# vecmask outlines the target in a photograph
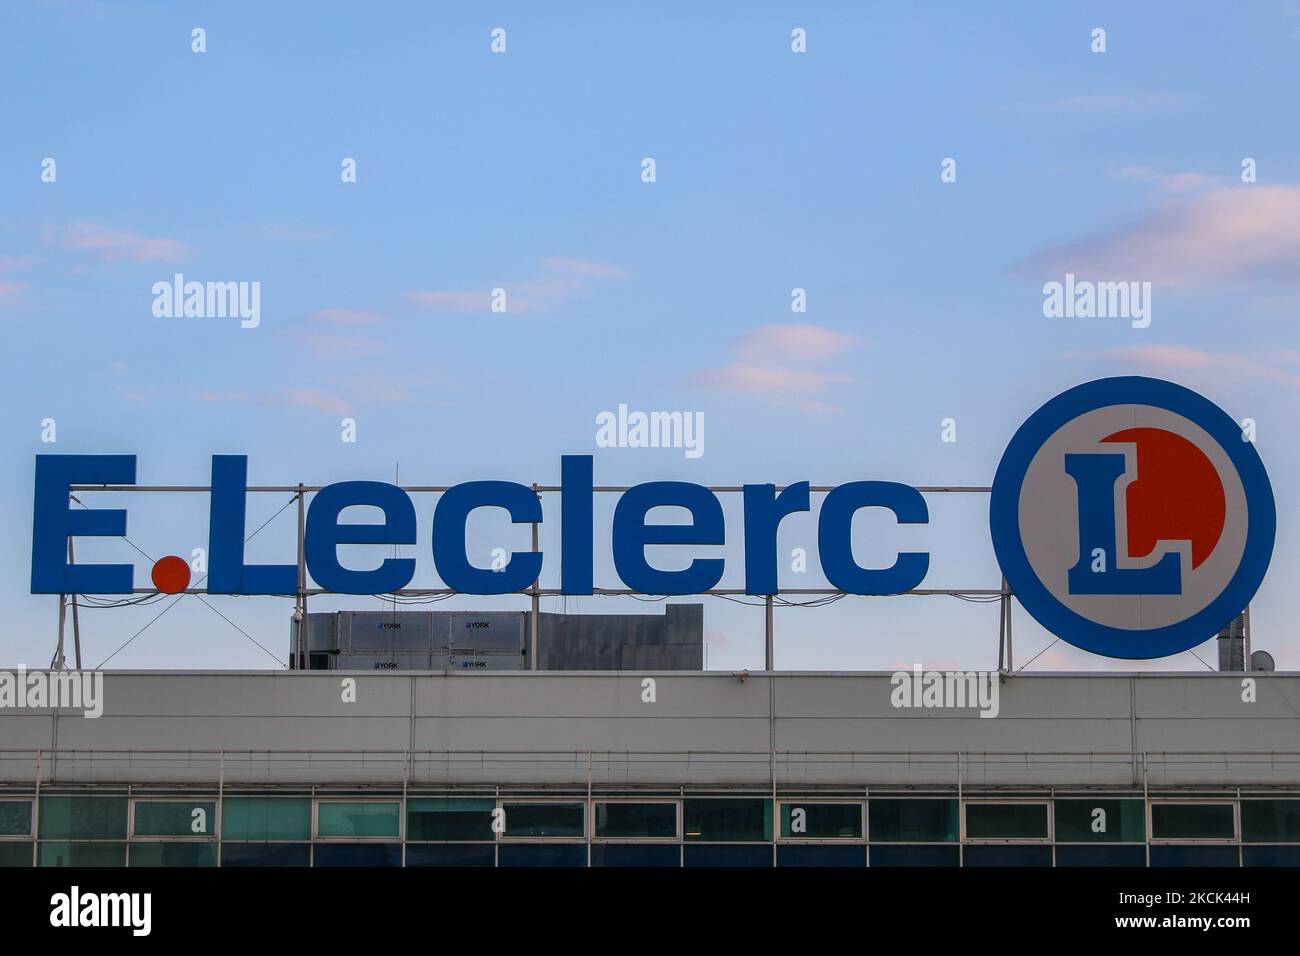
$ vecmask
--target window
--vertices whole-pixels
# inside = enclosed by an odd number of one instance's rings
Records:
[[[782,838],[805,839],[860,839],[862,835],[862,805],[858,803],[827,803],[790,801],[781,804],[781,834]]]
[[[1156,803],[1151,805],[1152,833],[1153,839],[1161,840],[1206,839],[1232,839],[1235,833],[1234,822],[1234,809],[1231,803]]]
[[[1128,845],[1124,846],[1110,845],[1087,846],[1075,845],[1057,845],[1056,850],[1056,866],[1061,867],[1146,867],[1146,854],[1145,847],[1141,845]]]
[[[505,810],[505,837],[584,837],[584,806],[580,804],[546,803],[508,803],[503,805]]]
[[[777,866],[785,867],[865,867],[867,855],[865,845],[780,844],[777,853]]]
[[[1248,846],[1243,847],[1244,866],[1271,867],[1300,867],[1300,846]]]
[[[1119,842],[1145,842],[1145,803],[1137,799],[1060,799],[1055,802],[1055,837],[1058,842],[1087,842],[1096,843]]]
[[[496,838],[492,830],[492,812],[496,806],[495,801],[490,799],[449,799],[417,798],[407,800],[407,841],[491,841]]]
[[[40,839],[125,839],[127,832],[127,797],[43,796],[41,800],[39,824]]]
[[[202,837],[214,837],[216,832],[216,802],[212,800],[147,800],[137,799],[134,803],[133,836]]]
[[[1007,803],[970,802],[966,804],[966,838],[974,840],[1045,840],[1048,836],[1047,806],[1043,803],[1031,803],[1025,802]]]
[[[683,864],[687,867],[723,867],[770,868],[773,864],[772,849],[770,844],[724,845],[692,845],[688,844],[683,847]]]
[[[683,803],[685,838],[692,841],[770,841],[772,833],[772,807],[770,799],[685,799]]]
[[[0,868],[23,867],[33,867],[33,843],[26,841],[6,841],[0,843]]]
[[[595,804],[595,836],[599,838],[675,838],[677,834],[677,808],[675,803],[636,803],[611,802]]]
[[[126,862],[126,844],[121,842],[46,842],[42,841],[39,850],[40,867],[124,867]]]
[[[596,867],[639,867],[674,868],[681,866],[680,848],[676,843],[638,844],[599,844],[593,844],[591,851],[591,866]]]
[[[129,862],[130,867],[211,867],[217,864],[217,846],[215,842],[186,841],[182,842],[163,842],[134,842],[130,845]]]
[[[275,841],[311,839],[311,800],[306,798],[278,798],[241,797],[224,799],[222,811],[222,840]]]
[[[1242,800],[1241,808],[1242,840],[1249,842],[1300,842],[1300,800]]]
[[[402,848],[400,843],[368,842],[364,843],[321,843],[316,846],[314,852],[314,865],[318,867],[396,867],[402,865]]]
[[[956,867],[960,865],[960,848],[955,845],[917,845],[888,844],[871,846],[869,857],[871,867]]]
[[[221,867],[306,867],[310,865],[311,855],[311,845],[304,843],[224,843],[221,848]]]
[[[585,867],[587,863],[587,846],[582,844],[537,843],[535,844],[502,844],[499,848],[499,867]]]
[[[987,845],[966,846],[963,857],[963,865],[969,867],[1050,867],[1052,863],[1052,849],[1050,845],[1001,844]]]
[[[396,801],[322,801],[317,804],[317,835],[321,838],[395,838],[400,836],[400,804]]]
[[[30,836],[32,831],[32,802],[28,800],[0,800],[0,836]]]
[[[956,800],[909,798],[903,799],[870,799],[868,814],[871,841],[908,843],[923,842],[956,842],[958,829],[957,820],[958,809]]]
[[[436,867],[494,867],[496,848],[494,844],[455,843],[451,844],[407,844],[406,851],[406,866],[411,867],[425,866]]]
[[[1239,865],[1238,847],[1217,845],[1174,845],[1167,844],[1150,846],[1150,866],[1155,867],[1235,867]]]

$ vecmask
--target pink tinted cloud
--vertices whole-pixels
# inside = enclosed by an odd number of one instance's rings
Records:
[[[566,258],[553,257],[542,260],[542,275],[530,279],[501,283],[498,287],[505,290],[507,313],[548,312],[569,300],[589,292],[595,283],[628,278],[628,271],[609,264]],[[459,289],[406,292],[405,299],[430,311],[449,313],[487,312],[492,302],[490,289],[474,290]]]
[[[0,273],[8,273],[22,271],[32,267],[35,263],[39,261],[39,257],[31,254],[16,256],[0,255]]]
[[[826,358],[863,344],[861,340],[856,336],[818,325],[793,323],[764,325],[740,338],[735,347],[739,354],[756,359],[784,356],[814,359]]]
[[[1191,287],[1211,281],[1265,279],[1292,282],[1300,281],[1300,187],[1245,185],[1216,189],[1185,201],[1171,204],[1133,223],[1102,234],[1051,247],[1024,258],[1012,271],[1036,278],[1053,278],[1070,272],[1082,277],[1112,280],[1149,281],[1176,287]]]
[[[770,403],[793,408],[813,414],[831,414],[842,410],[839,406],[822,398],[822,394],[834,386],[853,382],[853,377],[842,372],[808,367],[808,363],[817,363],[864,344],[856,336],[812,324],[776,324],[763,326],[740,337],[731,347],[737,358],[724,366],[695,370],[684,376],[687,382],[696,386],[761,397]]]
[[[93,252],[106,261],[173,262],[183,260],[189,249],[184,243],[172,239],[147,237],[89,222],[80,222],[70,226],[45,228],[45,240],[61,248]]]
[[[1249,378],[1269,380],[1292,387],[1300,387],[1300,376],[1284,367],[1296,361],[1295,353],[1277,352],[1256,358],[1229,353],[1207,351],[1187,346],[1159,345],[1135,346],[1111,350],[1104,354],[1142,368],[1152,368],[1174,372],[1221,372]]]
[[[384,317],[378,313],[371,311],[341,308],[327,308],[313,312],[308,316],[309,320],[329,325],[342,326],[372,325],[384,321]]]

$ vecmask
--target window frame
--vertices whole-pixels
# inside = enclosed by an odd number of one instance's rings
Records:
[[[1011,797],[1001,798],[981,796],[973,799],[967,798],[962,799],[959,822],[959,843],[966,845],[1051,845],[1055,844],[1054,821],[1050,797]],[[1037,805],[1044,807],[1045,835],[1041,837],[972,837],[968,835],[967,818],[967,809],[971,806]]]
[[[392,797],[364,797],[328,796],[313,798],[312,803],[311,826],[311,842],[330,843],[393,843],[406,844],[406,800],[400,796]],[[398,819],[397,833],[393,835],[373,836],[345,835],[333,836],[321,835],[319,827],[319,811],[322,804],[396,804]]]
[[[1241,827],[1239,801],[1232,797],[1210,797],[1204,798],[1184,797],[1164,798],[1166,797],[1148,799],[1146,809],[1148,843],[1152,845],[1177,845],[1184,844],[1207,845],[1233,845],[1240,844]],[[1159,837],[1155,834],[1154,823],[1155,807],[1170,805],[1225,805],[1230,807],[1232,811],[1233,833],[1227,837]]]
[[[28,821],[28,831],[26,835],[14,834],[0,834],[0,842],[36,841],[37,809],[35,796],[7,795],[0,795],[0,802],[7,803],[19,803],[26,802],[29,808]]]
[[[127,842],[218,842],[221,825],[221,798],[216,794],[195,799],[179,797],[151,797],[131,796],[128,808]],[[139,801],[150,803],[214,803],[214,809],[211,822],[213,831],[207,835],[199,835],[195,834],[170,836],[169,835],[145,834],[137,835],[135,831],[136,817],[136,806]]]
[[[589,842],[588,835],[591,824],[589,819],[595,815],[588,812],[588,801],[585,796],[565,798],[498,798],[496,807],[502,810],[505,816],[505,832],[494,833],[496,843],[562,843]],[[510,832],[510,815],[506,808],[507,804],[579,806],[582,810],[583,822],[580,833],[576,834],[548,836],[512,836]]]
[[[682,843],[683,815],[683,801],[677,798],[639,798],[633,797],[601,798],[592,796],[588,817],[588,842],[595,844],[646,844],[667,845]],[[643,805],[647,804],[670,805],[674,807],[675,825],[675,834],[671,837],[599,836],[596,831],[596,808],[597,804],[622,804]]]
[[[947,846],[960,847],[963,842],[962,836],[964,813],[962,809],[963,799],[954,794],[945,796],[939,795],[914,796],[890,792],[871,794],[864,799],[867,828],[864,839],[870,845],[893,846]],[[870,805],[873,800],[905,801],[909,802],[938,801],[957,804],[957,822],[956,831],[952,840],[928,840],[908,839],[892,840],[875,838],[871,831],[871,812]]]
[[[774,842],[785,844],[820,845],[864,845],[868,843],[868,810],[867,801],[861,798],[849,798],[819,797],[803,799],[798,798],[778,797],[773,828]],[[794,806],[819,805],[857,805],[859,809],[859,820],[860,834],[855,837],[812,837],[804,835],[783,836],[784,807],[788,805]]]

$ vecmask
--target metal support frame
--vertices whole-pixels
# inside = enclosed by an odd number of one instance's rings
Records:
[[[295,648],[290,669],[307,669],[307,603],[309,596],[333,593],[326,589],[308,587],[305,551],[306,494],[321,491],[325,485],[247,485],[245,493],[294,493],[297,500],[297,586],[294,594]],[[1000,588],[917,588],[903,593],[911,595],[941,595],[1000,596],[1002,606],[999,633],[999,671],[1009,675],[1011,668],[1011,595],[1004,577]],[[835,588],[779,588],[772,594],[765,595],[764,670],[774,671],[774,606],[779,595],[834,595],[844,593]],[[530,597],[529,642],[530,670],[539,670],[540,599],[545,596],[564,596],[562,589],[541,587],[540,575],[532,584],[516,593]],[[72,485],[69,492],[210,493],[210,485],[118,485]],[[938,494],[989,494],[990,486],[937,485],[916,487],[917,492]],[[59,638],[53,670],[64,665],[64,622],[69,595],[60,594]],[[443,596],[463,593],[450,588],[403,588],[389,593],[395,596]],[[406,494],[447,492],[454,485],[397,485]],[[593,588],[591,596],[626,596],[643,594],[631,588]],[[698,593],[703,596],[747,596],[744,588],[713,588]],[[81,666],[77,607],[74,594],[72,604],[77,666]],[[635,486],[602,485],[591,488],[596,493],[623,493]],[[562,486],[532,483],[531,488],[538,495],[562,492]],[[712,493],[743,493],[744,486],[705,486]],[[532,552],[539,551],[539,524],[532,522]],[[828,493],[838,486],[820,485],[809,487],[812,493]],[[156,594],[155,588],[132,588],[132,594]],[[186,588],[178,594],[207,594],[206,589]],[[72,541],[69,537],[69,557],[72,558]]]
[[[1009,678],[1014,673],[1013,640],[1013,594],[1004,575],[1000,590],[998,670],[1003,680]]]

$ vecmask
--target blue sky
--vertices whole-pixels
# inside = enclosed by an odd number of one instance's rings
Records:
[[[1300,59],[1300,4],[735,4],[385,4],[334,9],[315,4],[10,2],[1,7],[0,302],[4,340],[1,576],[8,610],[0,663],[47,664],[54,643],[55,599],[28,595],[33,455],[44,452],[138,454],[141,483],[206,483],[211,453],[248,453],[253,482],[281,484],[367,478],[438,484],[488,477],[553,484],[562,453],[595,453],[598,483],[675,479],[722,484],[883,478],[919,484],[987,484],[1015,427],[1049,397],[1085,379],[1139,371],[1198,388],[1236,418],[1254,417],[1279,506],[1278,552],[1252,611],[1256,642],[1289,668],[1300,667],[1295,589],[1300,361],[1300,134],[1291,117]],[[836,669],[996,663],[996,608],[908,596],[777,612],[777,666]],[[867,517],[858,530],[861,557],[883,561],[899,547],[932,551],[930,586],[997,586],[983,498],[932,500],[929,527],[898,530]],[[213,609],[187,597],[112,659],[112,667],[275,665]],[[1153,281],[1153,324],[1043,317],[1041,285],[1070,271]],[[261,324],[153,317],[151,286],[179,271],[192,280],[261,282]],[[618,407],[704,412],[707,452],[595,448],[595,415]],[[154,557],[204,545],[206,501],[131,499],[130,540]],[[710,668],[762,666],[762,610],[710,600],[706,613]],[[283,658],[291,608],[279,600],[215,599],[220,612]],[[87,664],[105,659],[164,606],[83,612]],[[486,517],[473,525],[472,553],[527,545],[527,532]],[[292,558],[292,508],[249,545],[255,559]],[[1032,667],[1117,667],[1058,643]],[[432,584],[430,501],[422,502],[418,584]],[[1017,657],[1038,653],[1052,638],[1018,615]],[[84,542],[81,560],[131,561],[124,542]],[[789,521],[781,546],[815,548],[813,519]],[[569,598],[568,609],[644,611],[635,601]],[[524,599],[467,599],[438,606],[524,608]],[[485,308],[490,289],[504,287],[513,305],[503,316]],[[376,599],[335,599],[313,609],[382,607]],[[250,531],[285,502],[252,503]],[[338,440],[343,416],[357,419],[358,442]],[[790,312],[793,287],[807,289],[807,313]],[[943,418],[957,419],[958,442],[939,441]],[[940,162],[957,159],[957,182],[940,183]],[[790,52],[793,28],[806,29],[808,53]],[[344,157],[357,160],[357,183],[339,181]],[[1107,52],[1090,52],[1092,28],[1107,30]],[[1258,182],[1240,182],[1244,157],[1257,160]],[[192,28],[207,30],[207,53],[191,52]],[[57,420],[58,443],[41,443],[44,418]],[[506,53],[489,50],[494,27],[506,29]],[[41,182],[43,158],[57,160],[57,182]],[[642,158],[656,160],[656,182],[641,182]],[[821,585],[815,566],[787,586]],[[1202,668],[1187,654],[1155,666]]]

